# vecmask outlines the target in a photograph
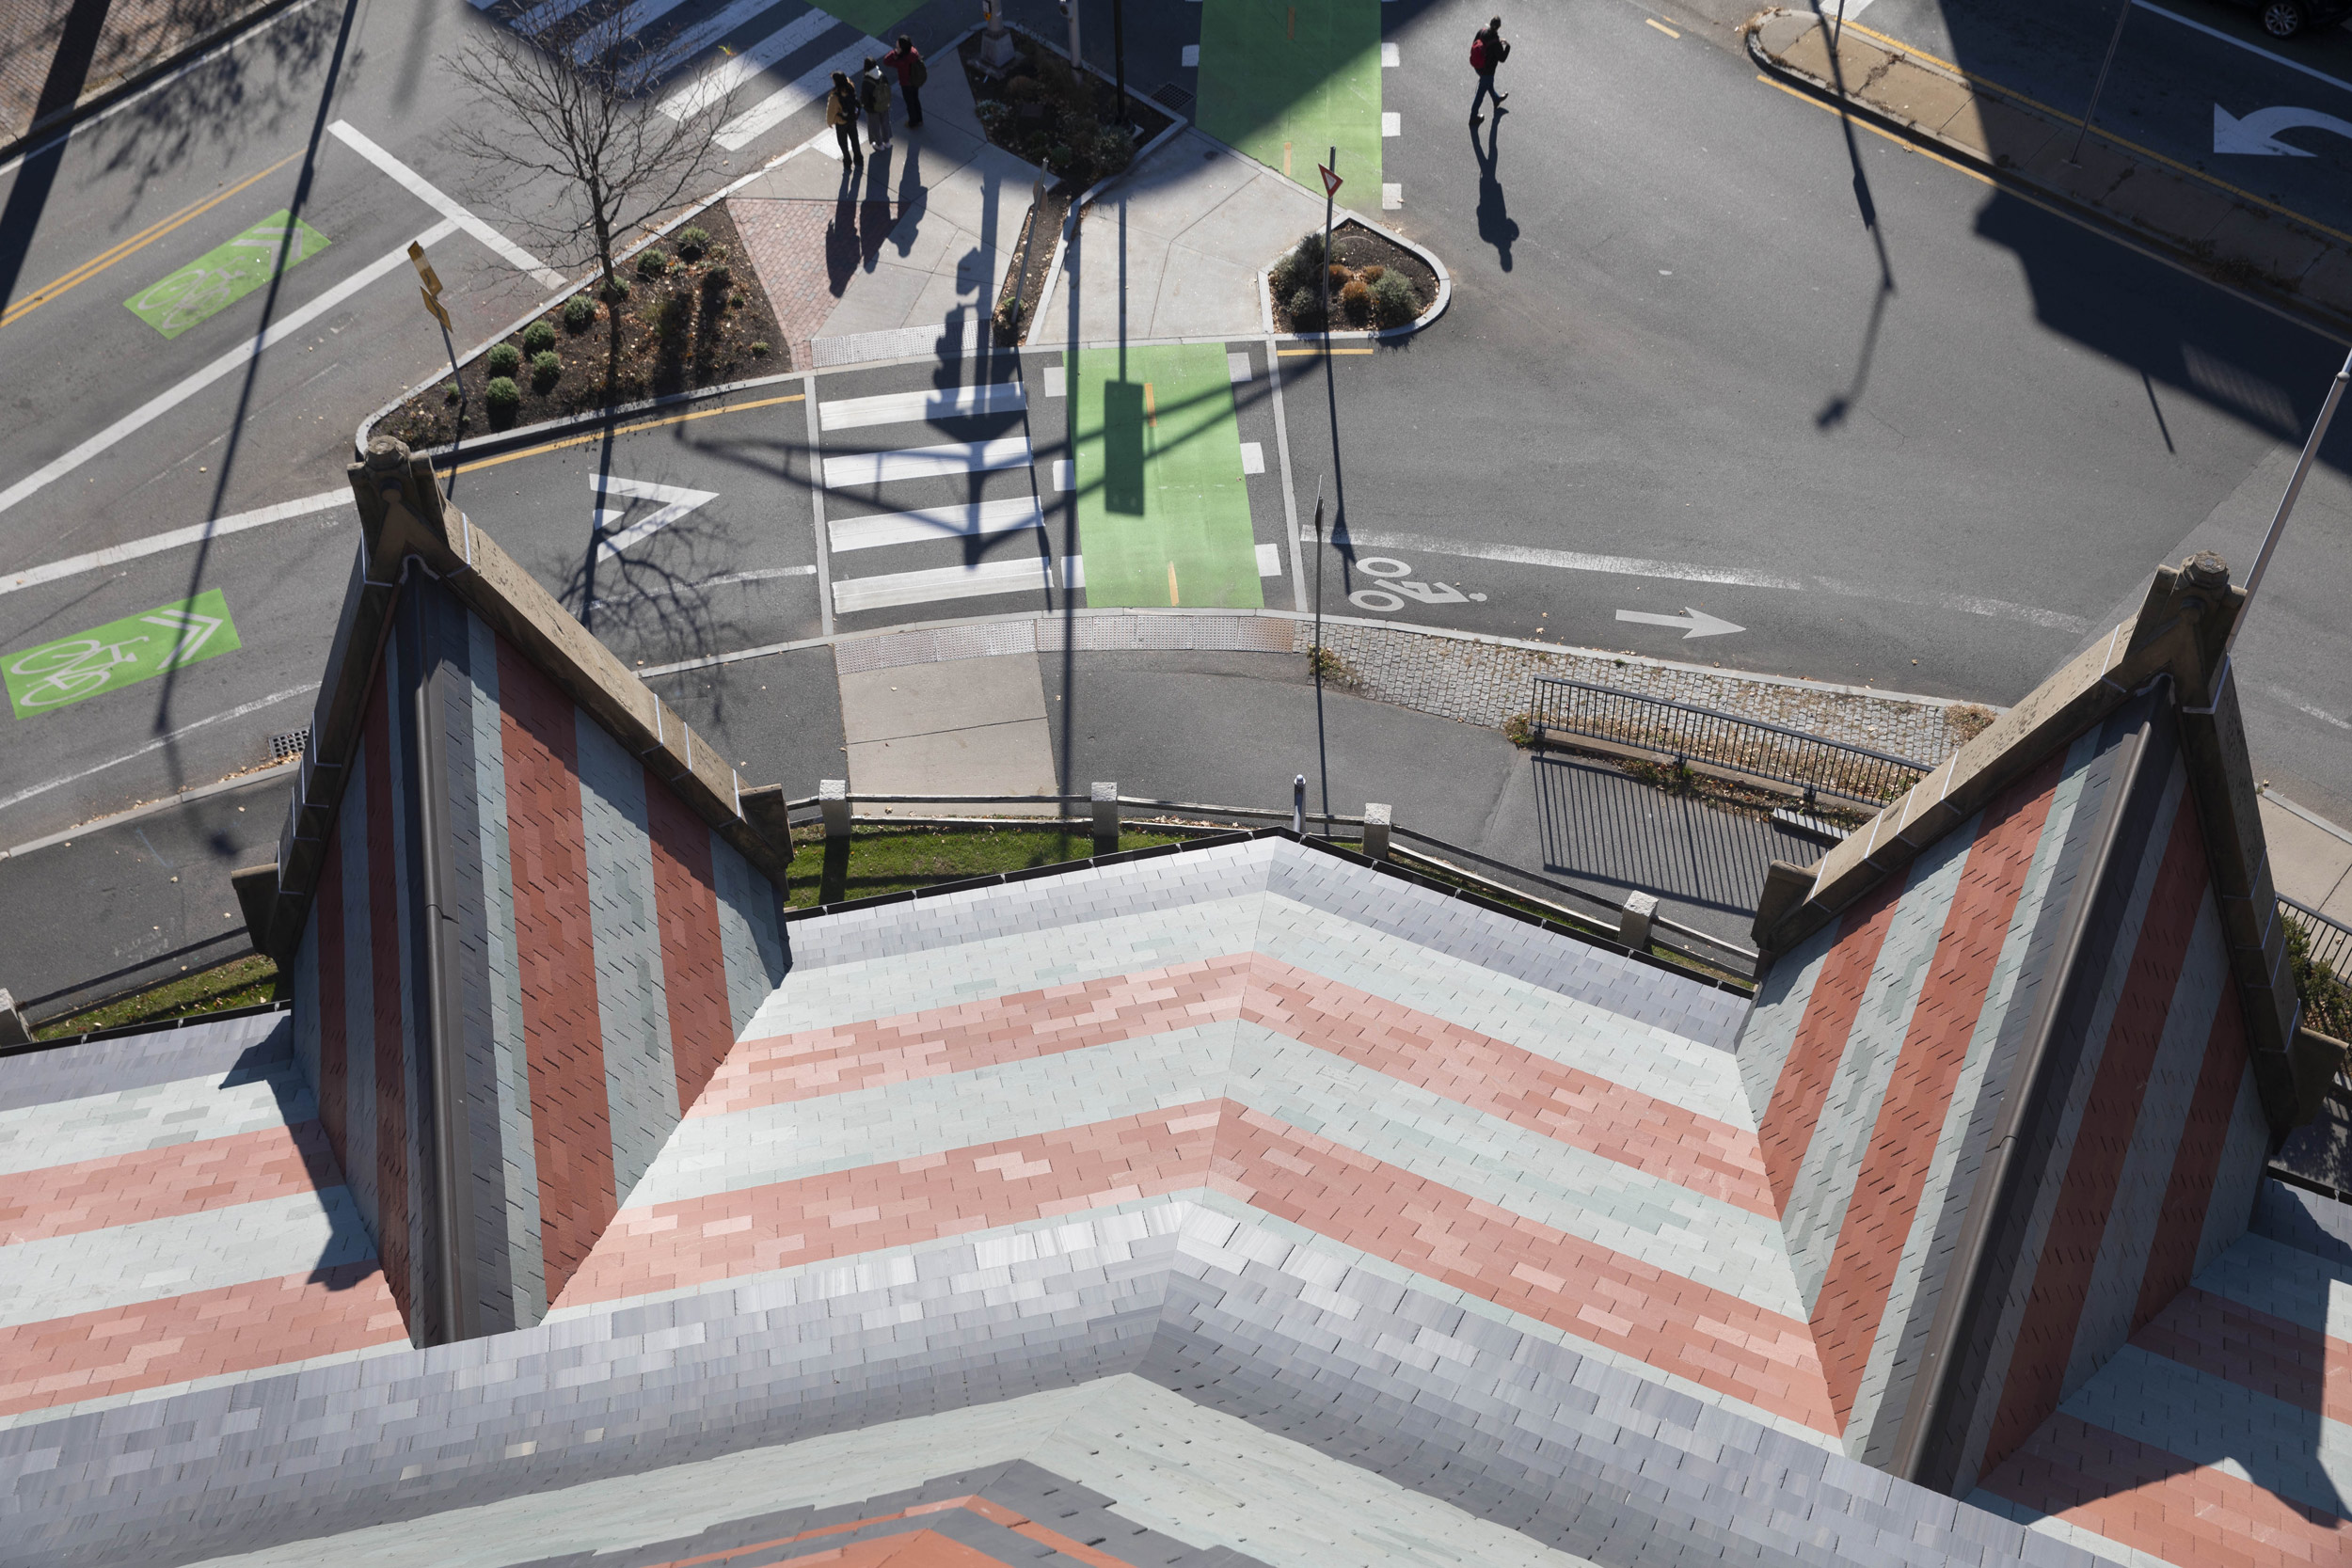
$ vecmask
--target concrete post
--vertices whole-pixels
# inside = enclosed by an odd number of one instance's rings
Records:
[[[1390,839],[1392,823],[1392,807],[1386,803],[1368,802],[1364,808],[1364,832],[1361,847],[1367,857],[1375,860],[1386,860],[1390,853]]]
[[[1292,832],[1303,836],[1306,818],[1305,805],[1306,783],[1303,773],[1295,777],[1292,821]]]
[[[1619,918],[1618,934],[1620,942],[1633,952],[1646,953],[1652,942],[1652,924],[1659,901],[1653,895],[1636,891],[1628,894]]]
[[[15,1005],[9,991],[0,988],[0,1049],[29,1044],[31,1039],[29,1027]]]
[[[829,841],[849,839],[851,832],[852,802],[850,798],[848,781],[827,778],[818,782],[818,797],[825,838]]]
[[[1120,814],[1118,800],[1118,784],[1114,782],[1093,782],[1090,787],[1091,826],[1094,853],[1099,856],[1113,853],[1118,849],[1120,832]]]

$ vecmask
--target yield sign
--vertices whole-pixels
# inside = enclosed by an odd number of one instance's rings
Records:
[[[1319,165],[1318,171],[1324,183],[1327,197],[1334,197],[1343,182],[1339,176],[1328,167]]]
[[[657,510],[624,528],[615,528],[628,515],[626,508],[598,508],[596,519],[598,561],[611,559],[715,498],[717,493],[666,485],[602,474],[590,475],[592,487],[605,496],[642,499],[662,503]]]

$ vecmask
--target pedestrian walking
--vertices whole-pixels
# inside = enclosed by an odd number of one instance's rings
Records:
[[[1502,20],[1497,16],[1474,35],[1470,53],[1470,64],[1478,77],[1479,85],[1471,104],[1469,124],[1474,128],[1484,121],[1478,108],[1486,97],[1491,96],[1499,115],[1507,95],[1494,87],[1497,69],[1509,57],[1510,44],[1501,37]]]
[[[845,169],[860,166],[865,159],[857,139],[859,107],[857,94],[846,72],[837,70],[833,72],[833,87],[826,99],[827,123],[834,129]]]
[[[911,129],[920,127],[924,119],[918,92],[927,81],[928,68],[909,35],[902,34],[898,38],[897,47],[883,57],[883,63],[895,71],[906,105],[907,122]]]
[[[892,145],[891,93],[889,78],[873,56],[865,57],[859,80],[860,98],[866,112],[870,150],[881,150]]]

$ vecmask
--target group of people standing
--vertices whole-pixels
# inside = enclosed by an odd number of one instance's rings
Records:
[[[924,121],[919,94],[929,70],[910,36],[901,34],[896,47],[879,59],[866,56],[855,82],[845,71],[834,71],[826,108],[828,124],[834,128],[845,167],[861,166],[865,157],[858,141],[858,119],[864,114],[871,148],[878,150],[893,146],[893,80],[905,99],[908,126],[920,127]]]

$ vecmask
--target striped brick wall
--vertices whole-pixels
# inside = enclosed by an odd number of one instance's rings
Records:
[[[1848,1451],[1875,1464],[1894,1461],[1937,1313],[1957,1314],[1975,1357],[1955,1382],[1939,1451],[1963,1482],[2016,1448],[2241,1229],[2264,1154],[2243,1031],[2187,782],[2161,693],[2143,699],[2052,754],[1772,968],[1740,1043],[1741,1073],[1836,1423]],[[1993,1201],[1980,1179],[2005,1117],[2021,1128],[2011,1213],[1997,1216],[1978,1297],[1946,1303],[1947,1277],[1973,1205]],[[2050,1044],[2031,1085],[2019,1079],[2021,1055],[2048,1024]],[[2079,948],[2065,939],[2090,918]]]
[[[414,1332],[434,1338],[418,1305],[433,1298],[441,1222],[457,1231],[461,1333],[495,1332],[537,1321],[564,1286],[757,1005],[784,973],[774,889],[543,672],[437,584],[421,578],[404,586],[303,942],[297,993],[305,1069],[325,1103],[324,1134],[356,1178],[352,1188]],[[464,1079],[465,1126],[435,1131],[421,925],[425,847],[417,842],[428,802],[446,837],[447,911],[459,934],[455,986],[463,1036],[450,1069]],[[443,1134],[457,1141],[463,1191],[439,1196],[426,1151]],[[426,778],[421,723],[435,724],[440,776]]]

